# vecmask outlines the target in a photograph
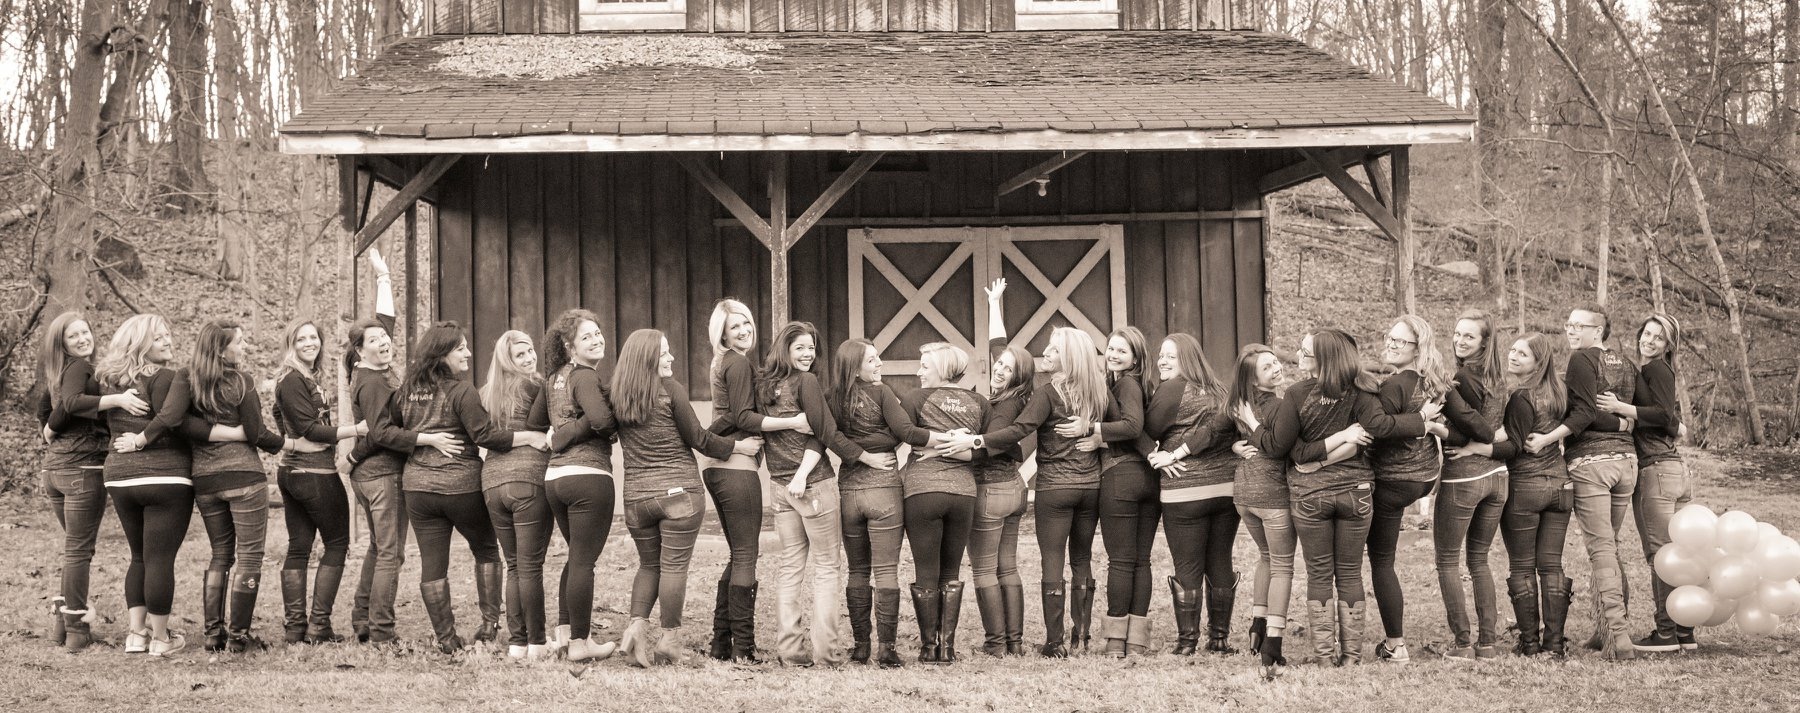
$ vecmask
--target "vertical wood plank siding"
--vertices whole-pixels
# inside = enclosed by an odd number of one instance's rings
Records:
[[[714,300],[734,295],[752,306],[766,335],[780,326],[768,324],[768,252],[746,229],[715,223],[727,213],[665,154],[467,156],[443,180],[436,222],[438,318],[461,321],[469,331],[482,374],[494,341],[505,329],[518,328],[538,337],[561,310],[577,305],[598,312],[612,357],[632,329],[651,327],[664,331],[683,366],[678,372],[698,398],[707,398],[707,317]],[[1032,186],[996,200],[998,183],[1045,158],[1040,154],[941,153],[925,155],[926,173],[872,172],[829,213],[827,218],[923,219],[1262,209],[1253,185],[1269,163],[1254,152],[1112,152],[1091,154],[1055,174],[1044,198]],[[1264,340],[1263,219],[1262,218],[1126,222],[1127,318],[1154,342],[1177,330],[1199,337],[1216,369],[1225,370],[1240,344]],[[811,229],[790,251],[794,318],[813,322],[823,333],[822,353],[849,336],[846,226],[828,225]],[[790,156],[790,215],[803,210],[834,178],[827,153],[795,153]],[[750,204],[766,212],[766,156],[732,152],[714,167]],[[1008,314],[1029,314],[1028,295],[1009,302]]]
[[[687,0],[687,30],[694,32],[756,32],[1007,31],[1015,29],[1015,0]],[[430,28],[433,34],[524,34],[578,32],[580,0],[431,0]],[[1120,0],[1120,29],[1145,30],[1225,29],[1228,0]]]

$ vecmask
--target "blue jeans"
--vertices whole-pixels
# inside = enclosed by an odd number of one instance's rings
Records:
[[[506,563],[507,582],[504,596],[509,630],[509,645],[546,644],[543,569],[554,525],[544,488],[534,482],[508,482],[487,490],[483,494],[497,540]]]
[[[1240,505],[1235,508],[1259,550],[1259,557],[1253,580],[1253,606],[1266,607],[1267,626],[1271,628],[1284,628],[1291,595],[1297,539],[1290,510],[1286,508],[1254,508]]]
[[[768,489],[768,501],[773,508],[776,528],[782,548],[778,573],[778,653],[784,661],[794,662],[806,658],[806,633],[803,629],[803,611],[799,600],[802,583],[810,571],[812,587],[811,661],[820,664],[834,663],[839,658],[836,651],[840,632],[837,624],[839,575],[843,567],[838,487],[834,478],[808,485],[801,496],[792,496],[783,483],[771,482]]]
[[[107,499],[101,469],[69,468],[43,472],[41,478],[42,487],[54,513],[65,531],[62,555],[61,595],[64,600],[63,607],[69,611],[82,612],[87,609],[91,564]]]
[[[1293,500],[1291,510],[1296,531],[1304,549],[1308,578],[1308,601],[1320,602],[1332,600],[1334,590],[1340,603],[1348,605],[1364,602],[1365,594],[1362,577],[1362,561],[1374,510],[1372,490],[1367,483],[1352,490],[1311,495]]]
[[[977,589],[1003,585],[1023,586],[1017,567],[1017,551],[1020,524],[1027,505],[1027,485],[1021,478],[1015,478],[1008,482],[978,484],[978,493],[969,545],[969,555],[973,579]]]
[[[1438,580],[1455,646],[1462,649],[1474,645],[1490,646],[1497,643],[1499,616],[1496,586],[1490,560],[1490,551],[1508,499],[1508,474],[1502,469],[1496,473],[1467,482],[1442,482],[1434,506],[1433,532]],[[1459,566],[1465,551],[1472,584],[1478,626],[1476,632],[1471,632],[1467,599],[1463,595]]]
[[[267,483],[260,482],[256,484],[217,492],[195,494],[195,501],[211,543],[211,559],[208,569],[221,570],[238,569],[232,580],[234,590],[241,586],[256,589],[264,558],[269,504]]]
[[[1508,552],[1510,578],[1524,581],[1534,576],[1541,582],[1560,584],[1564,573],[1562,559],[1575,498],[1572,483],[1559,477],[1513,475],[1508,477],[1509,495],[1502,512],[1502,535]]]
[[[400,571],[404,562],[406,541],[408,536],[408,516],[404,497],[397,475],[372,479],[351,481],[359,505],[367,517],[370,528],[368,547],[361,566],[352,617],[353,627],[367,627],[371,643],[395,640],[395,604]]]
[[[655,603],[661,603],[660,625],[664,628],[675,628],[681,625],[689,567],[705,509],[704,496],[698,487],[684,492],[665,494],[626,504],[624,516],[626,526],[636,546],[640,563],[631,590],[630,615],[647,619]]]
[[[1570,475],[1574,485],[1575,519],[1580,526],[1590,560],[1597,626],[1601,626],[1615,639],[1629,636],[1623,589],[1623,575],[1618,554],[1620,549],[1619,534],[1636,487],[1638,476],[1635,456],[1627,456],[1616,460],[1589,462],[1570,468]]]
[[[1639,478],[1633,501],[1633,511],[1647,561],[1653,563],[1656,552],[1670,541],[1668,526],[1673,514],[1692,502],[1693,484],[1685,463],[1678,461],[1663,461],[1643,466],[1639,471]],[[1655,575],[1652,567],[1656,625],[1658,632],[1666,636],[1691,633],[1692,627],[1680,627],[1669,618],[1666,608],[1666,600],[1673,588]]]
[[[840,518],[848,564],[849,587],[874,587],[878,589],[895,589],[899,588],[897,570],[904,537],[903,524],[904,508],[902,490],[897,487],[840,491]]]

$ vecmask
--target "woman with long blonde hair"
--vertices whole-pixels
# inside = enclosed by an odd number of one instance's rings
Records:
[[[508,656],[515,659],[542,658],[547,654],[543,568],[554,522],[543,484],[551,454],[535,448],[516,448],[503,452],[491,452],[482,465],[481,480],[483,495],[505,563],[504,599],[508,622]],[[517,330],[507,330],[497,339],[491,356],[487,379],[480,391],[483,404],[501,429],[543,432],[549,429],[544,383],[537,371],[538,353],[529,335]],[[496,587],[492,570],[477,569],[479,586]]]
[[[1046,622],[1046,641],[1039,653],[1047,657],[1066,657],[1070,651],[1064,642],[1064,612],[1070,616],[1069,641],[1079,650],[1091,639],[1091,610],[1094,588],[1091,566],[1092,544],[1099,518],[1098,505],[1100,466],[1099,452],[1079,450],[1081,439],[1059,435],[1057,426],[1070,421],[1102,421],[1110,397],[1102,360],[1091,336],[1079,329],[1059,328],[1053,331],[1039,363],[1050,378],[1046,388],[1038,388],[1011,426],[991,432],[954,438],[941,449],[948,454],[971,448],[1008,449],[1030,434],[1037,433],[1036,518],[1044,581],[1041,586]],[[1065,560],[1072,573],[1072,586],[1063,580]]]

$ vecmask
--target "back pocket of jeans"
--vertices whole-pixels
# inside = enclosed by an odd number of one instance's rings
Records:
[[[657,501],[666,519],[681,520],[693,517],[699,513],[700,504],[698,494],[683,491],[670,493],[656,497]]]

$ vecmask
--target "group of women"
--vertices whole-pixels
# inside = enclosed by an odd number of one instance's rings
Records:
[[[472,348],[456,323],[437,323],[417,338],[404,372],[395,362],[387,268],[375,254],[378,318],[351,325],[346,355],[352,425],[333,424],[320,329],[304,321],[286,330],[270,429],[265,423],[239,325],[218,319],[201,327],[190,365],[177,369],[169,324],[152,314],[126,319],[99,360],[91,327],[73,312],[50,324],[43,353],[44,484],[67,535],[54,639],[74,652],[93,641],[87,581],[102,509],[110,497],[131,548],[124,651],[168,655],[186,643],[169,629],[177,554],[197,504],[213,549],[203,580],[204,648],[240,652],[265,646],[251,632],[269,504],[259,450],[280,454],[277,478],[290,540],[280,576],[287,643],[339,641],[331,622],[349,544],[350,504],[331,450],[345,440],[350,484],[371,528],[350,623],[359,642],[394,641],[394,601],[408,532],[419,541],[421,594],[439,650],[461,650],[448,573],[453,530],[473,553],[478,643],[506,639],[508,656],[593,661],[619,653],[639,667],[681,661],[689,650],[682,617],[692,556],[709,495],[731,553],[716,586],[710,657],[755,664],[758,541],[766,502],[779,535],[777,659],[789,665],[868,663],[897,668],[901,545],[910,542],[920,662],[953,663],[968,558],[987,656],[1026,654],[1017,540],[1032,488],[1047,658],[1090,648],[1096,588],[1091,545],[1098,530],[1108,556],[1101,650],[1114,658],[1151,652],[1152,549],[1159,520],[1169,545],[1176,654],[1232,653],[1233,543],[1241,523],[1258,546],[1248,643],[1269,675],[1281,670],[1296,552],[1303,551],[1313,654],[1338,665],[1361,660],[1365,606],[1362,561],[1367,554],[1384,633],[1376,657],[1407,662],[1403,592],[1394,565],[1404,511],[1435,490],[1434,542],[1455,660],[1498,657],[1500,621],[1488,552],[1497,531],[1506,539],[1519,654],[1562,653],[1572,583],[1560,564],[1570,515],[1580,519],[1596,569],[1596,646],[1617,657],[1693,644],[1659,609],[1657,631],[1638,643],[1624,635],[1615,535],[1635,484],[1654,495],[1635,502],[1648,557],[1689,488],[1673,444],[1680,428],[1672,384],[1677,322],[1662,314],[1643,322],[1635,361],[1605,351],[1606,316],[1597,306],[1574,311],[1568,324],[1569,376],[1558,377],[1552,338],[1534,333],[1503,341],[1489,316],[1473,311],[1456,321],[1450,361],[1425,320],[1401,316],[1383,342],[1384,381],[1362,366],[1355,338],[1328,328],[1304,336],[1296,359],[1302,379],[1284,388],[1284,362],[1266,345],[1244,346],[1227,381],[1212,369],[1196,337],[1176,332],[1152,346],[1138,328],[1119,327],[1099,346],[1081,329],[1055,329],[1038,358],[1005,339],[1002,280],[989,287],[991,372],[986,395],[963,387],[972,355],[944,342],[921,348],[916,388],[902,395],[883,381],[879,349],[866,339],[845,340],[821,363],[818,330],[803,321],[782,325],[757,362],[758,331],[747,306],[722,299],[708,321],[714,418],[704,427],[691,409],[666,337],[655,329],[632,332],[603,378],[607,341],[596,315],[576,308],[557,317],[539,344],[519,330],[498,338],[481,388],[471,385]],[[617,643],[593,639],[594,571],[615,515],[613,447],[622,450],[623,517],[640,562],[630,586],[630,621]],[[554,587],[558,620],[547,621],[544,561],[554,531],[570,549]],[[1474,622],[1461,587],[1464,557],[1474,586]],[[810,628],[800,593],[811,576]],[[1035,453],[1035,475],[1028,485],[1020,470]],[[314,541],[324,551],[308,585]],[[840,630],[840,591],[850,630]]]

